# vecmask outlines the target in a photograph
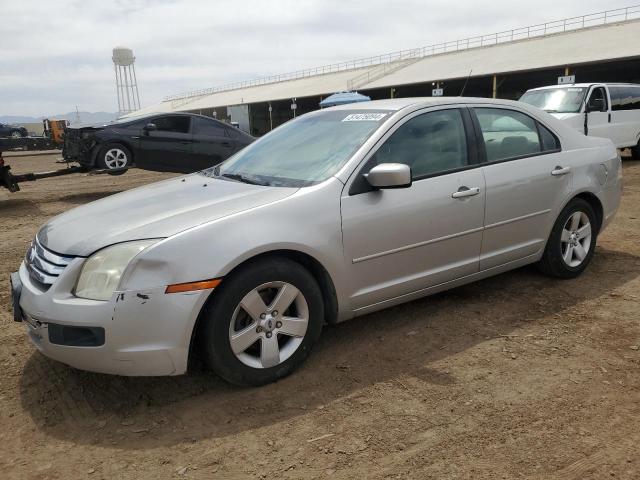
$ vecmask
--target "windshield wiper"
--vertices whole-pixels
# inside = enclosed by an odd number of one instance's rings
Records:
[[[256,180],[247,177],[240,174],[230,173],[224,173],[218,176],[222,177],[227,178],[238,181],[244,183],[263,186],[268,185],[268,184],[256,181]]]

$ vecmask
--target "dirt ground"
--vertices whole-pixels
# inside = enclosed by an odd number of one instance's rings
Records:
[[[131,171],[120,177],[76,175],[26,184],[18,194],[0,193],[0,479],[283,478],[542,479],[640,479],[640,187],[640,161],[624,161],[625,194],[615,222],[601,235],[593,262],[583,277],[568,281],[550,280],[528,267],[326,329],[308,362],[290,378],[256,390],[232,387],[204,370],[169,378],[122,378],[78,371],[45,358],[30,345],[21,325],[13,322],[10,315],[8,273],[17,269],[34,233],[49,217],[84,203],[170,175]],[[15,172],[56,168],[55,156],[7,158]]]

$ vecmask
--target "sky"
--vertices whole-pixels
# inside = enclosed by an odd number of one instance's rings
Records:
[[[0,115],[51,115],[75,110],[116,112],[117,108],[114,67],[111,58],[113,46],[133,48],[142,107],[159,103],[166,95],[248,79],[443,42],[631,5],[634,1],[550,0],[523,1],[509,0],[476,1],[426,0],[224,0],[0,0]]]

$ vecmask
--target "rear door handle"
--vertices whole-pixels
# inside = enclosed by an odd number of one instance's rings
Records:
[[[571,170],[570,167],[566,167],[556,166],[554,170],[552,172],[551,170],[551,175],[556,176],[560,176],[564,175],[569,174]]]
[[[480,191],[480,187],[476,187],[470,188],[465,186],[461,186],[456,192],[452,193],[452,198],[463,198],[478,195]]]
[[[180,143],[185,145],[190,144],[193,142],[190,140],[183,140],[185,141],[181,141]]]
[[[221,146],[227,147],[231,147],[231,143],[226,141],[225,141],[221,143],[223,145]]]

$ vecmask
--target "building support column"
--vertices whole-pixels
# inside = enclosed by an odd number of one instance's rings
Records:
[[[492,98],[497,98],[497,76],[495,75],[493,75],[492,82]]]
[[[394,97],[395,92],[395,88],[391,88],[390,91],[390,98],[393,99]]]
[[[570,71],[570,67],[566,66],[568,67],[565,67],[565,70],[564,74],[565,76],[569,76],[571,74]]]

